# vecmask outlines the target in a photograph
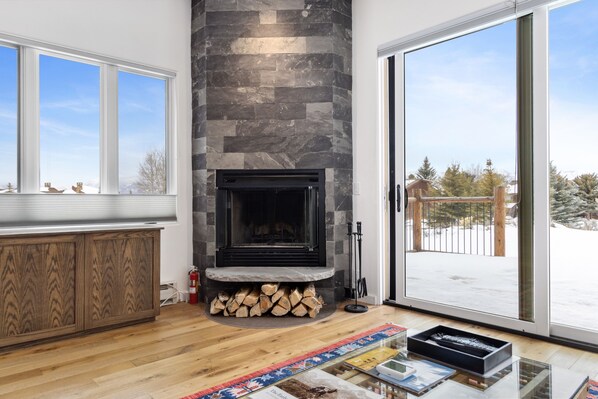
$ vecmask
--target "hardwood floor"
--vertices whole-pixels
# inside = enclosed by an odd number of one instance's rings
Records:
[[[598,355],[545,342],[397,308],[385,306],[371,307],[366,314],[352,314],[339,310],[327,319],[301,327],[272,329],[243,329],[225,326],[207,319],[203,314],[203,307],[185,304],[162,308],[161,315],[153,322],[31,347],[0,354],[0,398],[178,398],[332,343],[347,336],[376,326],[385,322],[392,322],[411,328],[422,330],[441,323],[510,341],[514,344],[514,354],[580,371],[594,378],[598,373]]]

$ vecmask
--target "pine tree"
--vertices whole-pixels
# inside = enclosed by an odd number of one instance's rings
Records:
[[[577,187],[579,196],[583,202],[583,210],[587,218],[591,218],[593,213],[598,212],[598,175],[595,173],[587,173],[578,176],[573,179],[573,181]]]
[[[475,190],[477,195],[484,196],[494,196],[494,189],[497,187],[506,185],[506,177],[503,175],[496,172],[493,166],[491,159],[487,159],[485,168],[476,184]]]
[[[417,178],[430,181],[434,181],[438,178],[436,170],[431,165],[427,156],[424,159],[422,166],[417,170],[416,176]]]
[[[555,165],[551,161],[550,170],[550,213],[553,221],[565,224],[572,222],[583,214],[583,201],[578,195],[577,187],[565,176],[558,171]]]
[[[473,184],[474,176],[462,170],[459,163],[452,163],[446,170],[440,181],[441,191],[443,196],[455,197],[470,196],[473,190]]]

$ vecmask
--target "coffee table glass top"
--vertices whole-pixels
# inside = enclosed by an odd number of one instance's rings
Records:
[[[514,356],[485,375],[481,375],[458,369],[453,366],[443,365],[457,370],[453,375],[417,394],[408,391],[390,382],[381,380],[355,367],[353,358],[362,355],[367,359],[370,353],[387,352],[380,347],[390,348],[397,353],[396,358],[418,361],[427,360],[442,364],[436,360],[423,358],[407,351],[407,331],[394,336],[318,366],[318,368],[327,373],[388,399],[410,399],[419,398],[434,399],[438,398],[465,399],[500,399],[509,398],[542,399],[585,398],[585,394],[588,376],[552,365]],[[276,386],[298,384],[302,378],[298,375],[276,384]],[[270,398],[266,394],[257,397]],[[342,396],[321,396],[325,398]],[[354,397],[364,397],[357,394]]]

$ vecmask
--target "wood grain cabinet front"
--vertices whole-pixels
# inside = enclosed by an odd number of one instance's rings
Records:
[[[160,242],[160,229],[145,229],[83,233],[0,237],[0,349],[38,340],[155,318],[159,314]]]
[[[129,231],[92,234],[86,235],[86,272],[85,325],[87,329],[128,322],[141,319],[154,317],[159,311],[159,268],[155,266],[159,263],[159,231]]]
[[[0,239],[0,346],[7,346],[34,340],[77,332],[84,329],[83,303],[80,299],[83,291],[84,273],[84,239],[82,235],[61,235],[41,237]]]

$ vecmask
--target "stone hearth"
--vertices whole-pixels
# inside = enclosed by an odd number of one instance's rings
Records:
[[[325,169],[326,267],[336,270],[335,285],[342,288],[348,281],[348,245],[346,234],[346,222],[352,220],[351,33],[351,2],[347,0],[193,0],[191,55],[193,88],[193,172],[194,264],[199,267],[205,284],[205,269],[215,265],[215,171],[219,169]]]

